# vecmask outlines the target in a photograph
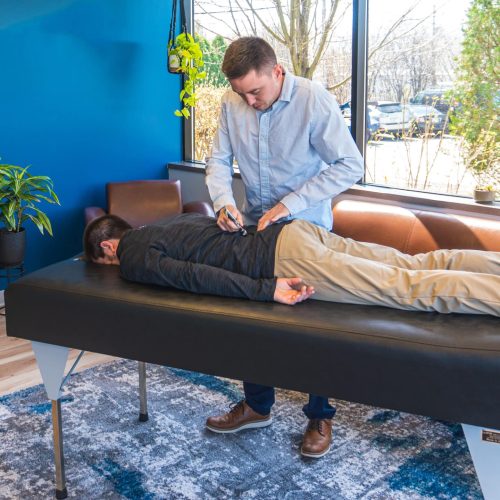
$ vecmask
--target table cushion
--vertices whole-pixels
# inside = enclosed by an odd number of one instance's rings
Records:
[[[158,287],[127,282],[120,278],[118,267],[97,265],[70,258],[40,270],[13,282],[6,291],[7,335],[238,379],[410,412],[458,422],[500,428],[500,319],[488,316],[460,315],[402,311],[386,308],[311,301],[292,306],[194,294]]]

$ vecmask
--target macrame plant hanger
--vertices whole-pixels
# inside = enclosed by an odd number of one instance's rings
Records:
[[[177,3],[180,1],[180,13],[182,34],[183,33],[187,36],[187,28],[184,1],[185,0],[173,0],[172,5],[172,11],[168,44],[168,71],[171,73],[178,73],[180,70],[181,62],[179,57],[173,49],[175,49],[175,33],[177,21]]]

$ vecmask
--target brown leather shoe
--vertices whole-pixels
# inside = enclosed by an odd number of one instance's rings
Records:
[[[219,433],[234,433],[244,429],[266,427],[272,423],[272,419],[271,414],[264,416],[257,413],[243,400],[232,407],[228,413],[218,416],[209,417],[206,422],[207,429]]]
[[[304,456],[314,458],[319,458],[327,454],[330,449],[332,438],[332,419],[310,419],[305,432],[301,449],[301,454]]]

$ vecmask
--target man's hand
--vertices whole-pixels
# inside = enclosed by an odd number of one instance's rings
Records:
[[[237,208],[231,205],[226,205],[226,207],[222,208],[219,213],[217,221],[217,225],[224,231],[234,232],[239,231],[239,228],[226,216],[224,208],[227,208],[234,216],[243,227],[243,219],[241,214]]]
[[[287,207],[283,203],[279,202],[273,207],[269,210],[260,218],[258,222],[257,231],[260,231],[264,229],[269,225],[275,222],[284,217],[289,217],[290,213]]]
[[[296,277],[294,278],[278,278],[274,295],[274,301],[285,304],[293,305],[308,299],[315,293],[314,288],[305,284],[301,278]]]

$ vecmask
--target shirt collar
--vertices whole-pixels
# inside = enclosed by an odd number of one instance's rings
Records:
[[[278,100],[283,101],[290,102],[292,96],[292,92],[294,85],[295,81],[294,77],[291,73],[287,71],[284,76],[284,80],[280,96]]]

